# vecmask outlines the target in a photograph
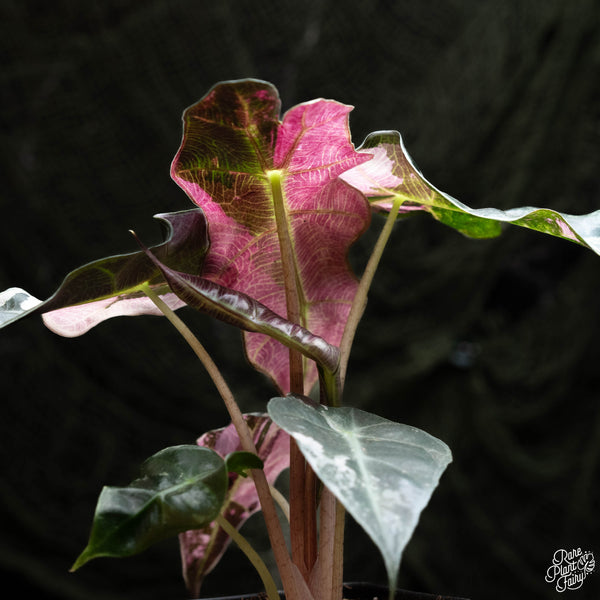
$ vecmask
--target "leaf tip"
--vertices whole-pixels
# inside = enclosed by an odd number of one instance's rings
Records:
[[[143,243],[134,230],[130,229],[129,232],[134,238],[140,247],[142,251],[160,271],[163,271],[164,269],[163,265],[162,265],[148,247]]]
[[[32,312],[44,303],[21,288],[16,287],[12,287],[0,292],[0,328]]]
[[[71,573],[75,572],[85,564],[91,560],[92,556],[90,556],[88,551],[89,545],[81,553],[70,568],[69,571]]]
[[[145,247],[136,233],[133,229],[129,229],[128,231],[133,237],[138,244],[142,249],[145,249]]]

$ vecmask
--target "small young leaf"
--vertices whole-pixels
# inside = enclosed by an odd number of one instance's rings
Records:
[[[495,237],[501,233],[502,222],[521,226],[569,240],[589,248],[600,255],[600,210],[584,215],[571,215],[548,209],[532,207],[523,207],[511,209],[505,211],[493,208],[473,209],[434,187],[420,172],[406,150],[400,134],[394,130],[371,133],[365,140],[359,150],[373,154],[373,160],[346,171],[340,177],[361,191],[369,198],[373,210],[389,212],[395,199],[403,200],[400,213],[410,213],[416,211],[427,211],[436,219],[470,237],[479,238]]]
[[[216,565],[232,540],[220,526],[213,522],[204,528],[185,532],[180,535],[180,543],[184,577],[191,597],[200,597],[200,589],[203,579]],[[268,416],[263,414],[249,414],[243,416],[251,431],[259,458],[264,464],[263,468],[269,484],[273,485],[281,472],[289,466],[289,437],[287,433],[274,424]],[[235,529],[240,529],[249,517],[261,509],[254,484],[251,479],[229,474],[229,487],[221,514]],[[241,449],[239,438],[232,424],[225,428],[208,432],[198,439],[198,444],[214,450],[220,455],[224,457]]]
[[[224,460],[215,452],[209,449],[190,445],[184,445],[164,449],[143,463],[139,478],[126,487],[105,487],[99,497],[88,544],[71,569],[76,570],[90,560],[101,556],[122,557],[139,553],[156,542],[190,529],[204,527],[214,519],[220,511],[227,491],[227,473]]]
[[[134,253],[112,256],[89,263],[70,273],[53,296],[44,302],[33,306],[33,300],[23,303],[23,296],[18,294],[11,298],[4,298],[10,290],[0,294],[0,327],[30,314],[43,314],[44,323],[56,333],[68,337],[79,336],[106,319],[118,316],[148,314],[161,314],[152,302],[138,287],[147,282],[173,310],[184,305],[169,289],[161,273],[141,251]],[[189,273],[200,273],[208,246],[206,222],[199,208],[180,212],[160,214],[155,216],[167,229],[167,240],[151,249],[157,256],[171,266]]]
[[[420,514],[429,501],[442,473],[451,461],[451,452],[443,442],[416,428],[401,424],[349,407],[333,408],[310,404],[292,396],[275,398],[269,402],[268,411],[271,418],[294,438],[303,454],[318,476],[370,536],[382,553],[389,578],[390,588],[394,588],[402,554],[417,524]]]
[[[237,474],[243,477],[248,477],[247,471],[250,469],[262,469],[264,465],[263,461],[255,454],[243,451],[236,451],[228,454],[225,458],[226,467],[228,472]]]

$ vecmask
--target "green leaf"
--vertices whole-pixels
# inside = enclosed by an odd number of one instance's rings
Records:
[[[370,536],[382,553],[388,575],[390,588],[395,588],[397,574],[402,554],[416,526],[421,512],[427,504],[445,468],[451,461],[451,452],[443,442],[416,428],[398,423],[349,407],[336,408],[313,405],[293,396],[271,399],[268,408],[271,419],[294,438],[303,454],[318,476]]]
[[[140,285],[148,283],[173,310],[184,305],[171,291],[160,271],[140,250],[139,252],[112,256],[89,263],[71,272],[53,295],[42,304],[23,290],[12,288],[0,294],[0,327],[31,314],[43,314],[44,323],[54,332],[67,337],[82,335],[97,324],[109,318],[123,315],[161,314],[152,302],[140,289]],[[166,241],[152,248],[153,253],[170,266],[191,273],[200,273],[208,247],[207,228],[203,213],[198,209],[155,215],[166,231]]]
[[[143,463],[139,478],[126,487],[104,487],[98,501],[88,544],[71,569],[76,570],[91,559],[103,556],[120,557],[129,556],[140,552],[158,541],[191,529],[202,528],[213,520],[220,511],[227,491],[228,479],[224,460],[214,451],[194,445],[183,445],[164,449]]]
[[[225,461],[228,472],[232,472],[242,476],[243,477],[247,477],[247,469],[262,469],[264,465],[263,461],[256,454],[243,451],[233,451],[225,457]]]
[[[575,242],[600,254],[600,210],[584,215],[571,215],[544,208],[528,207],[513,208],[505,211],[493,208],[473,209],[436,188],[421,174],[406,150],[400,134],[396,131],[383,131],[370,134],[358,150],[373,154],[372,160],[343,173],[340,177],[364,193],[369,199],[373,210],[388,212],[396,199],[403,201],[399,212],[407,214],[416,211],[427,211],[436,219],[470,237],[479,238],[495,237],[501,233],[503,223],[509,223],[538,231]]]

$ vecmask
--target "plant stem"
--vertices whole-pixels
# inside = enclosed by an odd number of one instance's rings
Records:
[[[307,587],[290,558],[273,499],[264,471],[259,469],[251,469],[250,473],[254,481],[265,520],[270,541],[285,591],[287,600],[310,600],[311,597]],[[185,339],[205,367],[222,398],[239,437],[241,445],[244,451],[257,454],[251,433],[236,402],[232,393],[215,363],[200,342],[183,322],[153,290],[147,283],[139,287],[155,304]]]
[[[317,535],[317,491],[318,479],[311,466],[306,461],[305,465],[304,480],[305,485],[304,496],[304,511],[306,516],[305,525],[305,536],[304,561],[307,569],[306,580],[316,561],[318,552]]]
[[[297,270],[290,230],[289,229],[289,217],[286,210],[282,186],[282,174],[280,170],[268,171],[268,178],[271,188],[276,225],[280,249],[288,320],[297,324],[301,324],[300,299],[300,292],[298,286]],[[292,374],[295,380],[290,382],[290,387],[300,387],[292,392],[304,394],[302,379],[298,380],[298,375],[302,376],[302,358],[299,353],[295,352],[300,360],[300,369],[296,368]]]
[[[290,450],[290,491],[289,495],[290,513],[290,539],[292,559],[299,569],[304,579],[306,580],[308,572],[304,554],[305,532],[304,526],[306,521],[304,495],[304,486],[306,462],[294,439],[290,436],[289,448]]]
[[[252,564],[258,573],[262,581],[269,600],[281,600],[274,580],[264,562],[260,556],[241,533],[234,527],[219,513],[216,519],[217,524],[233,539]]]
[[[206,369],[223,400],[238,434],[243,450],[248,452],[257,453],[251,433],[247,426],[231,391],[218,368],[204,347],[192,332],[174,312],[152,289],[149,285],[145,284],[141,288],[185,339]]]
[[[324,488],[321,500],[321,514],[318,558],[309,581],[310,588],[316,600],[339,600],[342,596],[343,574],[343,550],[345,515],[344,507],[338,501],[328,488]]]
[[[271,494],[279,507],[283,513],[289,524],[290,516],[289,503],[283,494],[275,487],[271,485],[270,488]]]
[[[336,600],[341,597],[343,577],[343,547],[345,510],[329,490],[325,488],[321,500],[321,514],[318,559],[310,578],[310,587],[317,600]],[[365,269],[352,305],[340,345],[340,366],[333,397],[328,399],[335,407],[340,404],[350,351],[356,331],[366,305],[367,295],[384,250],[391,233],[403,199],[396,196],[391,210],[375,245]]]
[[[367,303],[367,296],[382,255],[391,233],[400,208],[404,200],[401,196],[395,196],[392,207],[388,215],[387,219],[370,256],[360,281],[357,292],[354,298],[344,331],[340,345],[340,380],[343,387],[345,379],[350,352],[357,328]]]
[[[345,516],[346,512],[344,507],[340,502],[336,500],[334,547],[333,550],[334,555],[332,575],[333,599],[342,597],[343,580],[344,550]]]
[[[290,535],[293,561],[306,579],[313,563],[316,559],[316,539],[317,535],[315,498],[311,496],[306,484],[308,465],[293,439],[290,439]],[[297,269],[290,230],[290,223],[285,204],[282,183],[282,172],[278,170],[268,171],[267,176],[270,184],[281,256],[286,302],[287,318],[291,323],[301,324],[301,303]],[[299,352],[289,349],[290,393],[304,394],[303,358]]]

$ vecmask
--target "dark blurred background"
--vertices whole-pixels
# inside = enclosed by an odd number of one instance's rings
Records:
[[[52,294],[68,271],[94,258],[137,249],[127,230],[133,227],[149,245],[162,239],[152,214],[189,208],[187,197],[169,178],[169,164],[180,143],[182,111],[220,80],[248,77],[270,80],[279,88],[284,109],[319,96],[356,105],[350,121],[356,145],[373,129],[399,129],[415,162],[433,184],[474,207],[543,206],[574,214],[600,209],[600,9],[596,0],[294,1],[115,0],[96,2],[3,0],[0,6],[1,155],[0,290],[17,284],[42,299]],[[598,360],[600,257],[573,244],[514,227],[495,240],[472,242],[423,215],[399,223],[381,266],[355,346],[346,392],[348,402],[393,419],[418,426],[448,442],[455,456],[405,553],[400,574],[401,587],[480,599],[562,597],[543,579],[556,549],[582,547],[600,555],[599,502],[600,421]],[[163,319],[146,317],[108,321],[80,339],[63,339],[47,331],[38,318],[20,322],[0,333],[0,580],[4,589],[41,599],[98,600],[185,598],[175,539],[129,560],[99,559],[73,575],[66,572],[86,542],[98,492],[103,484],[124,485],[134,478],[140,461],[167,445],[192,442],[206,429],[226,425],[227,418],[213,387],[186,346]],[[238,333],[185,309],[181,314],[214,354],[246,411],[263,409],[272,392],[262,377],[245,368]],[[203,596],[259,590],[261,584],[236,548],[205,583]],[[372,544],[349,522],[345,580],[385,581],[381,559]],[[569,598],[598,598],[600,572],[593,573]],[[359,268],[381,223],[374,218],[373,230],[354,247],[352,259]],[[251,538],[260,528],[260,518],[247,524]]]

